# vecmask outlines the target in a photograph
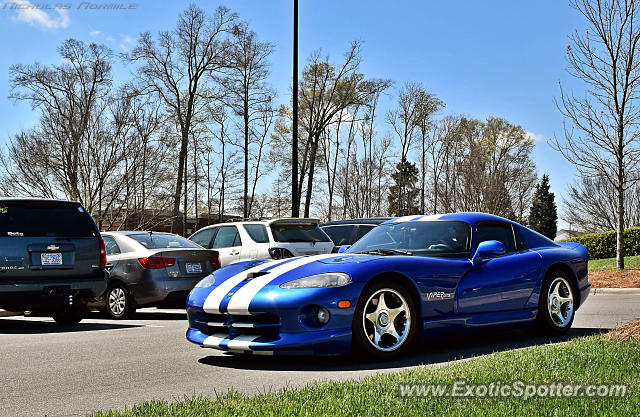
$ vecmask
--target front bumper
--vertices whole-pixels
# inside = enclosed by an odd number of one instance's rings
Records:
[[[238,353],[245,353],[259,355],[337,355],[350,353],[351,345],[351,329],[313,331],[302,333],[283,333],[273,336],[240,335],[232,338],[224,333],[208,335],[195,328],[188,328],[186,335],[188,340],[203,347]]]
[[[324,355],[345,354],[351,350],[351,327],[357,302],[364,283],[354,282],[343,287],[314,289],[282,289],[270,287],[258,293],[251,301],[247,312],[230,314],[223,306],[216,312],[202,310],[204,303],[211,290],[197,288],[192,291],[187,302],[189,325],[186,335],[188,340],[201,346],[227,351],[260,354]],[[329,320],[324,326],[315,321],[319,307],[327,309],[331,315]],[[352,305],[348,308],[338,308],[337,303],[342,300],[349,300]]]

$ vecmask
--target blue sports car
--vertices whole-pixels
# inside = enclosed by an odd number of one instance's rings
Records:
[[[508,324],[534,324],[551,334],[562,334],[571,327],[576,309],[587,299],[590,288],[587,272],[588,253],[585,247],[577,243],[555,242],[523,226],[500,217],[479,213],[458,213],[441,215],[402,217],[390,220],[377,227],[349,248],[341,248],[341,253],[266,261],[245,261],[221,268],[198,283],[187,299],[188,324],[187,339],[201,346],[229,351],[264,355],[283,354],[343,354],[354,350],[379,359],[400,355],[414,342],[436,330]]]

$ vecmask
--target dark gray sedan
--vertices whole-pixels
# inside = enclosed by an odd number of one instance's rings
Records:
[[[168,233],[135,231],[102,232],[107,254],[106,268],[109,272],[108,286],[104,296],[104,300],[94,306],[102,310],[115,319],[130,317],[137,307],[150,306],[175,307],[184,307],[187,296],[196,283],[219,267],[218,253],[213,250],[208,250],[182,237]]]

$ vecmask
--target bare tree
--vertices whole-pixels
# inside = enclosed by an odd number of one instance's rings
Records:
[[[327,127],[336,123],[338,114],[345,109],[360,104],[364,104],[376,93],[385,89],[391,84],[389,80],[366,80],[363,74],[358,72],[361,60],[360,55],[360,42],[353,42],[350,48],[345,55],[344,62],[338,68],[331,65],[326,57],[321,57],[320,52],[315,52],[310,58],[301,80],[299,92],[300,112],[300,124],[304,131],[306,137],[305,146],[301,147],[302,157],[298,195],[302,195],[302,189],[305,178],[307,183],[304,216],[309,217],[316,165],[322,165],[317,163],[317,158],[320,148],[320,140]]]
[[[419,102],[421,94],[424,90],[420,84],[415,82],[408,82],[399,90],[397,101],[397,108],[388,111],[387,116],[387,120],[398,137],[401,147],[401,160],[406,160],[408,156],[409,150],[413,147],[415,138],[414,133],[417,126],[417,114],[419,111]]]
[[[434,95],[425,91],[421,86],[417,91],[415,123],[418,131],[420,142],[419,158],[420,164],[420,212],[425,214],[425,191],[427,186],[426,181],[427,175],[429,152],[431,135],[430,132],[433,126],[433,116],[444,107],[444,103]]]
[[[565,158],[576,166],[582,175],[606,179],[616,189],[617,270],[624,270],[624,255],[623,232],[625,225],[625,194],[639,179],[636,175],[640,158],[637,123],[640,113],[637,103],[639,82],[640,49],[638,43],[640,39],[640,26],[635,24],[638,17],[638,2],[633,0],[571,0],[569,4],[583,16],[588,27],[584,32],[577,30],[570,35],[571,44],[567,47],[568,73],[586,84],[585,95],[580,95],[565,91],[560,84],[560,98],[556,103],[565,120],[564,135],[566,141],[552,140],[554,146]]]
[[[192,124],[201,100],[207,99],[202,94],[207,91],[205,76],[214,71],[219,71],[226,66],[225,59],[233,43],[228,42],[226,34],[232,30],[237,16],[224,7],[219,7],[210,15],[192,3],[180,16],[175,30],[160,32],[156,43],[149,32],[141,34],[136,47],[123,57],[128,61],[141,63],[135,72],[137,80],[143,91],[157,94],[169,110],[178,125],[181,139],[175,185],[174,201],[172,214],[173,218],[172,231],[177,232],[180,200],[183,193],[184,174],[187,162],[187,152]],[[185,222],[182,233],[187,231]]]
[[[274,52],[274,47],[271,43],[259,41],[256,33],[248,28],[247,23],[242,23],[235,26],[233,30],[233,46],[225,58],[227,66],[224,77],[221,82],[224,88],[228,91],[230,104],[242,119],[242,149],[244,162],[243,207],[243,216],[248,217],[250,213],[250,208],[253,198],[249,196],[250,188],[255,189],[255,182],[251,188],[249,182],[250,173],[249,162],[252,156],[250,146],[252,142],[251,135],[252,125],[258,120],[262,120],[264,108],[268,108],[267,112],[272,114],[271,101],[275,93],[265,84],[270,72],[269,56]],[[258,167],[254,176],[258,176],[259,166]],[[256,159],[261,160],[260,155]]]
[[[617,227],[617,206],[616,189],[607,179],[600,177],[582,177],[569,186],[564,202],[564,220],[582,232],[601,232],[613,230]],[[630,188],[625,200],[624,221],[625,227],[635,227],[640,226],[640,184],[637,183]]]

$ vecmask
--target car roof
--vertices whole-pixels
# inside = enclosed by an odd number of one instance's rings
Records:
[[[449,220],[463,221],[471,224],[472,226],[482,222],[499,221],[517,225],[518,223],[515,222],[502,217],[491,214],[478,212],[460,212],[458,213],[437,214],[431,215],[413,215],[394,218],[384,223],[387,224],[411,221],[426,221]]]
[[[385,222],[394,218],[390,217],[372,217],[370,218],[348,219],[338,220],[327,222],[320,224],[321,227],[327,226],[338,225],[349,225],[368,224],[372,224],[377,225]]]

